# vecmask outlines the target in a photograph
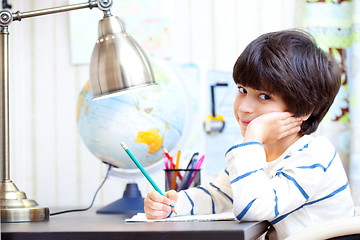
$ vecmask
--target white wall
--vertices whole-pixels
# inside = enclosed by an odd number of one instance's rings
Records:
[[[11,178],[21,190],[26,192],[28,198],[36,200],[40,205],[61,209],[72,207],[84,207],[88,206],[106,171],[106,166],[96,159],[86,148],[79,137],[76,126],[76,107],[78,94],[88,77],[88,65],[71,65],[69,18],[69,13],[61,13],[13,22],[10,26],[10,82],[11,164],[10,162]],[[264,32],[302,26],[303,0],[172,0],[174,20],[170,61],[178,62],[193,62],[206,68],[230,72],[236,59],[248,42]],[[124,185],[123,181],[112,178],[107,181],[94,204],[100,207],[121,197]],[[69,4],[67,0],[48,1],[34,0],[14,0],[10,2],[13,6],[11,12],[32,10]],[[144,181],[139,182],[144,195],[150,186]],[[155,174],[156,181],[162,181],[162,174]]]

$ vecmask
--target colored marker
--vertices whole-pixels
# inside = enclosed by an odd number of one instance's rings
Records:
[[[125,144],[126,143],[121,142],[120,144],[125,151],[131,159],[143,174],[154,188],[157,192],[159,192],[162,196],[166,197],[164,193],[161,190],[156,184],[147,172],[140,163],[131,152]],[[173,212],[176,213],[173,206],[170,205],[170,208],[171,206]]]
[[[164,163],[165,165],[165,169],[168,170],[169,168],[169,163],[165,157]]]
[[[186,168],[186,169],[190,169],[188,168],[192,167],[192,165],[194,161],[194,159],[196,159],[199,154],[197,151],[196,153],[194,153],[189,162]]]
[[[169,154],[167,150],[164,148],[162,148],[165,155],[169,160],[170,162],[170,168],[174,168],[175,167],[175,163],[174,165],[172,158]]]
[[[204,160],[205,155],[203,155],[198,161],[195,166],[195,169],[200,169],[201,166]]]
[[[205,155],[203,155],[198,161],[195,166],[194,169],[200,169],[201,166],[204,160]],[[186,186],[187,186],[187,188],[191,185],[196,175],[196,172],[194,172],[191,177],[190,181],[188,182]],[[198,174],[200,174],[199,172]]]
[[[176,189],[176,180],[178,173],[178,171],[174,171],[174,175],[172,183],[171,189]],[[178,170],[179,166],[180,156],[181,152],[179,150],[177,156],[176,164],[174,169],[177,170]]]

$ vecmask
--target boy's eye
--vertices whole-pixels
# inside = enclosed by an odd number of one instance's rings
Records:
[[[247,91],[245,90],[246,89],[240,86],[238,88],[240,93],[247,93]]]
[[[262,100],[270,100],[271,98],[269,95],[265,94],[261,94],[260,97]]]

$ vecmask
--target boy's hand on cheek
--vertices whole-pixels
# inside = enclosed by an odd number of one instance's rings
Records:
[[[270,144],[290,135],[296,133],[300,131],[302,122],[301,118],[295,118],[291,113],[287,112],[272,112],[270,113],[264,114],[252,120],[247,127],[244,138],[244,142],[248,142],[253,141],[259,142],[263,144]]]

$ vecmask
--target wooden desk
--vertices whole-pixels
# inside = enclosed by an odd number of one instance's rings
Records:
[[[7,240],[24,239],[28,240],[32,239],[41,240],[62,240],[66,239],[77,240],[83,239],[90,240],[100,239],[109,240],[135,239],[178,240],[187,240],[194,239],[199,240],[204,239],[208,240],[235,239],[255,239],[267,230],[268,222],[246,222],[228,221],[206,222],[164,222],[142,223],[125,223],[125,219],[130,217],[124,215],[96,214],[94,210],[83,212],[67,213],[61,215],[51,216],[49,222],[10,223],[1,223],[1,239]]]

